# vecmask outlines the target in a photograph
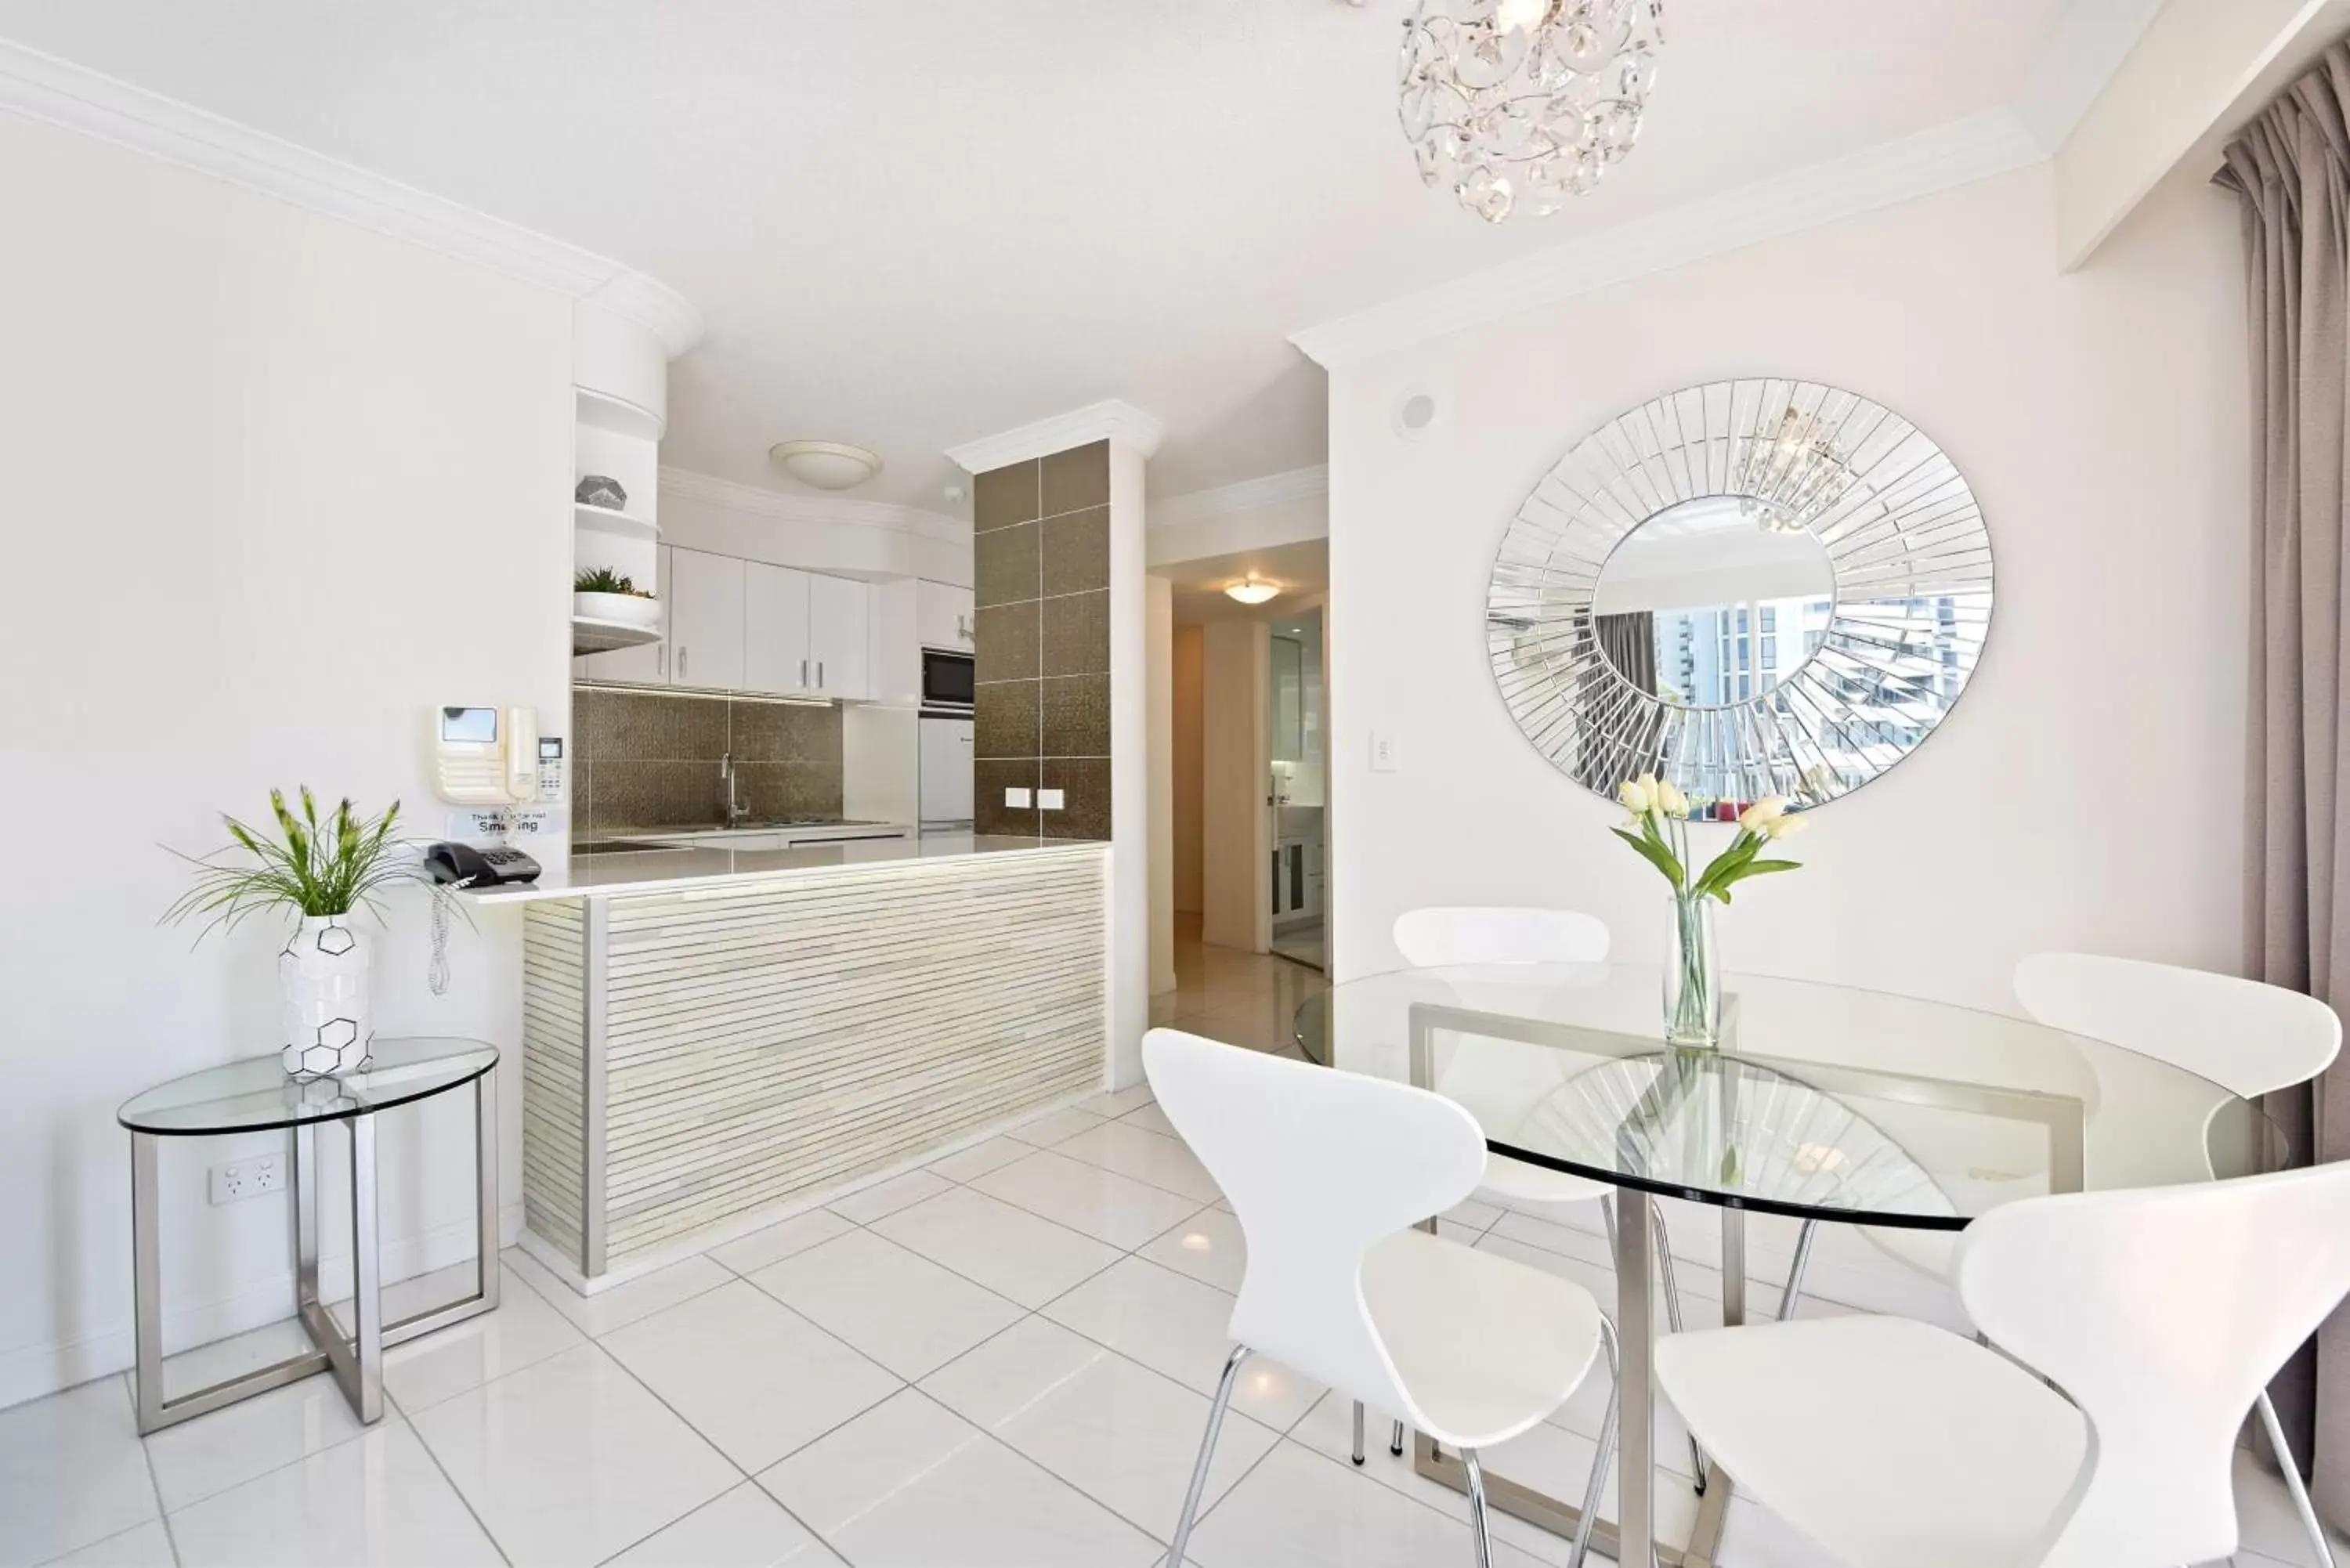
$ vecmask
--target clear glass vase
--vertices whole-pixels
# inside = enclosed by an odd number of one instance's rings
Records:
[[[1719,1046],[1721,1010],[1719,960],[1715,939],[1711,898],[1677,893],[1673,899],[1673,939],[1663,977],[1662,1007],[1667,1044],[1679,1049],[1713,1050]]]

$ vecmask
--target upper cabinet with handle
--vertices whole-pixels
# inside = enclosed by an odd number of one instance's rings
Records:
[[[671,552],[669,586],[669,682],[673,685],[720,690],[745,689],[746,565],[743,560],[677,547]]]
[[[868,587],[865,583],[690,549],[663,546],[660,551],[660,591],[665,636],[660,643],[575,659],[574,674],[582,679],[861,701],[872,699]]]
[[[746,638],[743,690],[789,695],[812,694],[816,691],[813,654],[810,646],[810,575],[800,571],[761,562],[746,562],[745,570]]]
[[[839,700],[864,701],[870,695],[868,663],[868,587],[862,582],[813,574],[808,578],[808,648],[816,695]]]
[[[974,597],[972,589],[925,580],[917,582],[917,630],[920,646],[970,652],[975,649]]]

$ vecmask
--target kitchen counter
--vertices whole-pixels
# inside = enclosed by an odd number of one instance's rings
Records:
[[[586,856],[532,884],[473,894],[483,902],[521,902],[524,957],[523,1138],[526,1249],[583,1292],[660,1266],[717,1234],[739,1234],[867,1176],[922,1162],[1006,1123],[1103,1086],[1107,1050],[1107,846],[1008,836],[841,842],[784,850],[663,849]]]
[[[536,881],[467,891],[463,896],[481,904],[495,904],[685,890],[695,887],[898,863],[1056,852],[1107,846],[1096,841],[958,835],[907,839],[882,838],[806,846],[790,849],[657,848],[573,857],[567,868],[547,868]]]

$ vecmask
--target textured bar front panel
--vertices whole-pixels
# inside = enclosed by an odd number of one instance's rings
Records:
[[[1027,1109],[1099,1085],[1105,1054],[1105,868],[1098,846],[850,868],[744,887],[611,897],[605,961],[604,1243],[609,1269],[711,1225],[906,1161]],[[578,1006],[569,1011],[571,1057],[546,1054],[569,1074],[537,1072],[539,1033],[531,1033],[532,1096],[567,1095],[569,1110],[525,1121],[529,1191],[567,1231],[533,1226],[552,1241],[578,1232],[559,1204],[577,1186]],[[556,1008],[535,998],[586,983],[577,958],[577,904],[534,905],[530,1005],[556,1021]],[[575,946],[538,939],[537,909],[568,909]],[[567,1160],[572,1187],[556,1186]]]
[[[523,1135],[525,1222],[538,1236],[559,1246],[576,1266],[581,1264],[582,1197],[582,1055],[585,1030],[584,905],[574,900],[531,903],[525,909]]]

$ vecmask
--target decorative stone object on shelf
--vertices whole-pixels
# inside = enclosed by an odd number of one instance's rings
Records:
[[[575,500],[581,504],[616,511],[625,509],[628,501],[624,487],[617,481],[607,476],[589,474],[579,481],[575,493]]]
[[[369,955],[366,939],[341,916],[305,916],[278,959],[281,982],[281,1055],[287,1074],[305,1081],[363,1070],[369,1064],[373,1034],[369,992]]]

